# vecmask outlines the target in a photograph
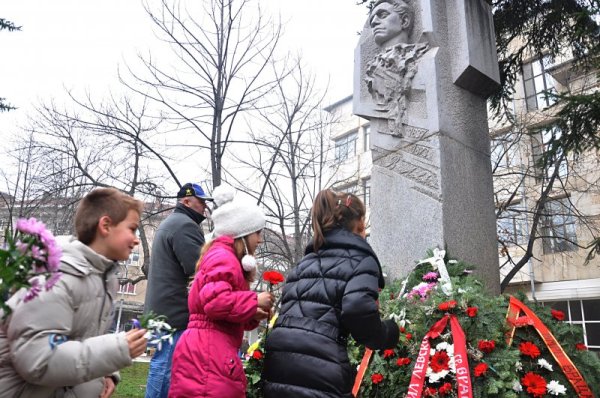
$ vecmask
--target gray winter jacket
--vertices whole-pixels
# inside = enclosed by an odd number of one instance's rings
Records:
[[[14,398],[75,397],[96,398],[102,393],[105,376],[115,376],[116,371],[131,364],[125,333],[105,334],[111,324],[113,316],[113,299],[117,293],[116,263],[98,254],[87,246],[71,237],[58,237],[63,250],[61,261],[62,278],[49,292],[43,291],[39,297],[27,302],[21,301],[25,291],[19,291],[7,301],[13,311],[0,325],[0,398]]]

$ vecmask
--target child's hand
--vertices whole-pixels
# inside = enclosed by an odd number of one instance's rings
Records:
[[[100,394],[100,398],[107,398],[111,397],[115,389],[115,384],[112,378],[108,376],[104,378],[104,386],[101,396]]]
[[[259,321],[266,319],[269,317],[270,313],[269,311],[265,311],[259,307],[257,307],[257,311],[253,318],[254,320]]]
[[[267,312],[269,312],[271,309],[273,305],[274,297],[272,293],[268,292],[260,292],[262,293],[258,293],[258,307],[263,310]]]
[[[126,333],[126,337],[129,349],[130,356],[132,359],[137,357],[145,352],[147,344],[147,340],[144,336],[146,332],[146,329],[131,329]]]

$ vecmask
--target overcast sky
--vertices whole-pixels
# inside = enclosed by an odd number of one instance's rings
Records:
[[[24,119],[33,104],[53,98],[60,100],[64,95],[64,87],[76,90],[87,90],[100,97],[106,89],[116,85],[116,73],[118,65],[133,60],[137,52],[152,51],[157,45],[150,22],[139,0],[1,0],[0,16],[22,26],[21,32],[0,31],[0,95],[19,108],[15,111],[0,113],[0,138],[14,134],[13,127]],[[366,19],[366,8],[355,5],[355,0],[259,0],[266,13],[281,14],[286,33],[281,48],[302,53],[307,64],[318,76],[322,84],[329,82],[329,101],[334,102],[350,94],[352,89],[353,53],[361,29]]]

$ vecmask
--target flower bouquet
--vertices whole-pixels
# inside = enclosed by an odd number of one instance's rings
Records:
[[[139,319],[132,319],[132,326],[135,328],[142,328],[147,330],[147,331],[144,337],[148,340],[148,344],[152,346],[156,346],[157,350],[161,350],[163,341],[168,341],[169,344],[173,344],[173,334],[177,331],[166,322],[166,316],[162,315],[157,315],[151,311],[149,313],[145,314]]]
[[[5,233],[5,242],[0,249],[0,309],[3,313],[3,318],[9,315],[11,310],[6,301],[10,296],[20,289],[27,289],[22,300],[29,301],[38,296],[43,289],[50,290],[62,276],[59,270],[61,251],[52,235],[46,228],[44,224],[34,218],[28,219],[19,219],[16,224],[16,232],[14,236]]]
[[[577,392],[561,367],[557,363],[532,321],[534,313],[539,315],[539,324],[544,324],[559,343],[550,346],[562,345],[566,353],[596,396],[600,385],[600,360],[577,344],[582,334],[578,327],[560,321],[561,314],[546,308],[528,303],[529,316],[518,317],[520,311],[516,311],[514,331],[507,323],[507,310],[512,299],[502,296],[491,296],[485,292],[481,283],[471,275],[471,266],[459,261],[449,260],[443,251],[436,251],[428,260],[420,263],[405,281],[394,283],[380,293],[381,309],[385,316],[396,320],[401,328],[401,339],[396,349],[375,353],[363,376],[357,397],[395,396],[400,397],[551,397],[559,395],[566,397],[592,396]]]

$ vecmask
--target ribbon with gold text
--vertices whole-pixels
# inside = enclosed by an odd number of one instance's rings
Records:
[[[456,316],[452,314],[447,314],[433,325],[423,339],[419,351],[406,396],[410,398],[420,398],[423,392],[423,388],[425,384],[426,373],[430,358],[430,340],[438,337],[444,331],[449,321],[451,329],[454,346],[454,355],[456,371],[457,389],[458,389],[457,396],[460,398],[472,398],[472,391],[469,367],[468,364],[466,344],[466,337]]]
[[[595,398],[592,392],[579,371],[572,362],[554,336],[533,311],[515,297],[511,296],[507,316],[507,320],[509,328],[507,335],[507,345],[511,345],[516,327],[527,325],[534,327],[571,384],[580,398]],[[525,317],[519,317],[521,312],[525,313]]]

